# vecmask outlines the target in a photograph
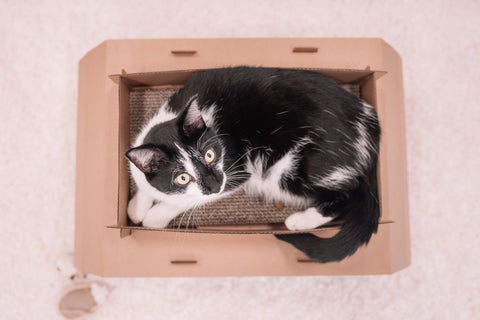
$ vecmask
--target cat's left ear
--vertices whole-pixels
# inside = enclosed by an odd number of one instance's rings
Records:
[[[191,136],[200,131],[204,130],[206,126],[201,114],[199,107],[197,98],[194,98],[189,105],[185,111],[183,118],[183,122],[182,127],[183,131],[187,136]]]
[[[154,146],[148,145],[144,145],[130,149],[124,154],[138,169],[144,173],[153,173],[157,171],[164,166],[167,160],[167,155],[161,149]]]

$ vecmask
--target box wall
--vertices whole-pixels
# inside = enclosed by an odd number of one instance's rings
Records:
[[[107,138],[102,136],[101,128],[105,125],[101,117],[96,116],[106,104],[104,73],[106,67],[105,63],[106,45],[103,43],[88,53],[79,63],[79,89],[77,115],[77,153],[76,168],[75,235],[74,264],[77,269],[98,274],[102,272],[102,263],[103,255],[101,243],[103,242],[103,229],[97,218],[103,214],[103,208],[94,204],[102,202],[102,196],[105,178],[105,169],[107,164],[104,158],[97,158],[92,155],[96,153],[103,154],[103,149],[108,142]],[[100,137],[97,139],[91,139],[91,135]]]
[[[331,39],[327,38],[313,39],[280,39],[163,39],[141,40],[111,40],[107,41],[109,57],[107,64],[107,74],[120,74],[122,69],[129,73],[176,70],[203,69],[237,65],[258,65],[274,67],[319,68],[326,67],[334,69],[360,69],[384,70],[382,59],[379,55],[383,41],[379,39]],[[298,46],[319,48],[317,53],[292,53],[293,48]],[[197,50],[197,54],[185,56],[172,54],[171,50],[189,50],[188,48]]]
[[[382,105],[385,106],[385,123],[383,124],[385,128],[383,136],[387,138],[381,146],[386,157],[389,172],[388,191],[389,198],[386,207],[392,214],[392,219],[395,220],[396,227],[392,229],[391,238],[391,249],[395,254],[392,255],[392,270],[399,270],[407,267],[410,263],[409,201],[408,196],[407,164],[406,145],[404,96],[402,62],[401,58],[395,50],[388,44],[382,40],[382,51],[383,63],[390,66],[390,73],[377,81],[379,90],[378,90]]]
[[[113,258],[105,259],[104,269],[101,275],[109,277],[206,277],[229,276],[294,276],[317,275],[348,275],[381,274],[389,273],[389,269],[391,264],[389,255],[373,254],[368,253],[382,251],[391,231],[392,224],[379,226],[379,231],[372,240],[367,248],[362,246],[355,255],[341,262],[322,264],[306,262],[298,262],[299,259],[307,259],[305,255],[288,244],[278,240],[272,235],[185,234],[181,233],[146,231],[136,231],[130,236],[120,240],[118,230],[108,230],[108,245]],[[318,232],[320,236],[330,236],[333,231]],[[172,263],[172,261],[196,261],[196,263]]]

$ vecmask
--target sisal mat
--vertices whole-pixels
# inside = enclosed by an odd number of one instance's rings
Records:
[[[302,208],[287,207],[280,203],[266,203],[259,198],[247,195],[243,191],[239,191],[231,195],[218,201],[205,205],[195,209],[189,210],[172,221],[171,226],[190,226],[223,225],[256,224],[283,223],[286,218],[292,213]],[[143,127],[159,108],[177,89],[164,88],[147,89],[136,89],[130,92],[130,141],[133,141]],[[346,84],[341,86],[359,97],[359,85]],[[136,187],[131,179],[130,181],[130,190],[131,195],[135,193]]]

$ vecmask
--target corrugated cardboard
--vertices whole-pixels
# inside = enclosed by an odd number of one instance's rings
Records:
[[[79,63],[78,129],[75,237],[75,266],[82,271],[104,276],[124,277],[129,276],[247,276],[389,274],[409,266],[410,260],[402,72],[400,56],[381,39],[172,39],[168,40],[109,40],[90,51]],[[203,227],[186,233],[179,229],[159,230],[127,225],[128,178],[127,165],[123,155],[129,146],[128,117],[128,95],[130,90],[138,87],[183,85],[196,70],[237,65],[313,69],[341,82],[355,82],[361,85],[362,97],[377,108],[382,128],[382,134],[379,161],[379,186],[382,218],[378,233],[373,236],[368,246],[360,248],[353,256],[340,262],[323,264],[312,262],[290,245],[276,239],[271,233],[287,232],[283,226],[272,225]],[[316,229],[314,233],[322,237],[334,234],[339,226]]]

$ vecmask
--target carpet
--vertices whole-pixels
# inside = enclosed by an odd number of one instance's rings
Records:
[[[93,1],[67,2],[51,0],[0,2],[0,100],[0,156],[0,218],[0,288],[0,319],[61,319],[55,308],[62,291],[72,284],[93,279],[106,282],[111,290],[104,302],[88,319],[406,319],[474,319],[479,317],[480,266],[479,205],[480,192],[479,147],[480,101],[478,97],[480,78],[480,3],[476,1],[316,1],[169,1]],[[183,38],[227,37],[381,37],[394,47],[403,58],[405,92],[412,259],[411,267],[390,276],[324,277],[188,278],[97,279],[89,274],[86,279],[75,277],[71,264],[73,250],[77,77],[77,62],[86,52],[107,38]]]

